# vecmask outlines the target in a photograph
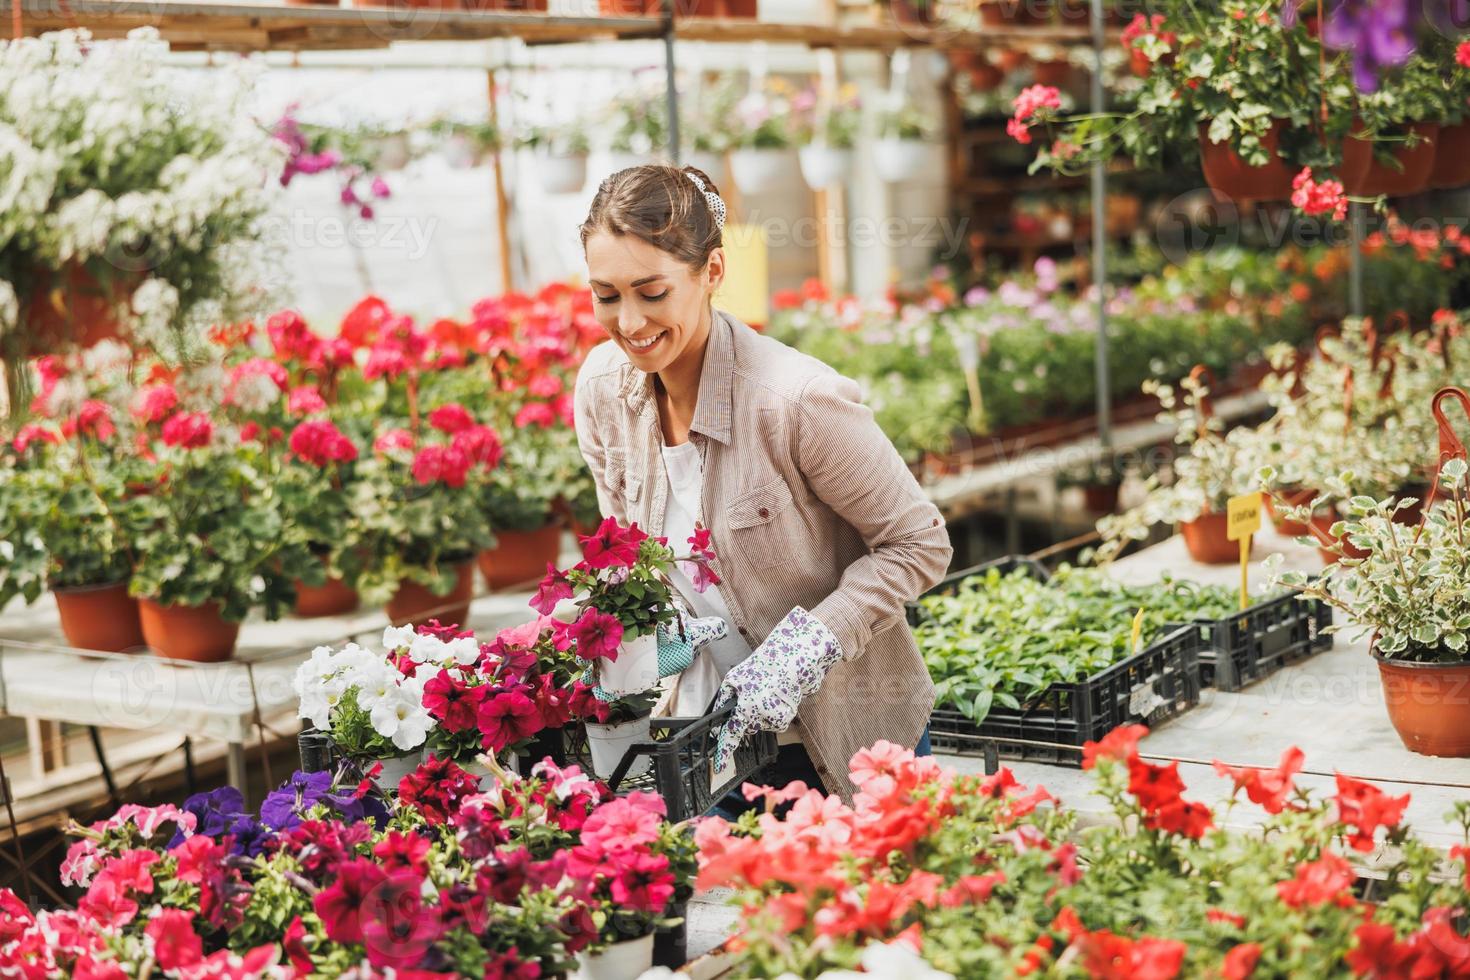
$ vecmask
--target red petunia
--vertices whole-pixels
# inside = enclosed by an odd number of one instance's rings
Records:
[[[1117,727],[1098,742],[1084,742],[1082,765],[1083,770],[1093,769],[1099,759],[1111,759],[1123,761],[1136,757],[1138,752],[1137,746],[1139,741],[1148,734],[1148,727],[1137,724],[1130,724]]]
[[[1135,757],[1129,760],[1129,790],[1138,800],[1141,806],[1147,811],[1153,812],[1178,801],[1185,787],[1178,773],[1178,761],[1172,762],[1167,766],[1153,765]]]
[[[145,934],[152,940],[154,960],[159,968],[165,971],[175,970],[192,966],[203,958],[203,945],[201,937],[194,931],[191,913],[179,908],[166,908],[157,912],[145,929]]]
[[[1358,976],[1399,977],[1408,975],[1407,965],[1416,957],[1412,946],[1398,941],[1395,929],[1391,926],[1367,920],[1359,925],[1354,932],[1357,943],[1344,957],[1345,962]]]
[[[1352,906],[1353,900],[1348,891],[1355,878],[1355,874],[1346,860],[1328,851],[1316,861],[1298,863],[1294,878],[1276,884],[1278,895],[1285,904],[1295,908],[1322,905],[1330,902],[1344,906]]]
[[[308,936],[301,918],[298,914],[292,920],[285,931],[281,942],[282,948],[289,960],[291,965],[298,975],[307,976],[316,970],[306,941]]]
[[[189,449],[207,446],[213,434],[213,425],[205,412],[178,412],[166,420],[162,426],[161,435],[165,444],[172,447]]]
[[[1212,815],[1209,807],[1204,804],[1178,799],[1163,806],[1145,817],[1145,826],[1151,829],[1178,834],[1194,839],[1200,839],[1213,826]]]
[[[374,846],[373,853],[379,860],[382,867],[391,874],[402,871],[412,872],[422,875],[427,873],[427,856],[431,848],[431,842],[426,838],[416,833],[408,833],[392,830]]]
[[[624,529],[613,516],[604,519],[593,534],[578,537],[583,549],[583,559],[578,567],[589,570],[620,567],[631,567],[637,560],[639,548],[647,536],[634,522]]]
[[[614,902],[634,910],[655,913],[663,913],[674,894],[675,882],[673,874],[669,872],[669,859],[664,855],[655,855],[639,850],[610,854],[609,861],[616,873],[611,882],[611,892]]]
[[[1281,812],[1294,788],[1293,778],[1303,768],[1304,754],[1300,748],[1294,746],[1285,751],[1276,769],[1261,769],[1250,767],[1231,767],[1218,760],[1214,761],[1214,768],[1221,775],[1234,780],[1236,793],[1244,787],[1249,799],[1271,814],[1277,814]]]
[[[616,661],[624,634],[624,627],[615,616],[589,608],[567,629],[568,636],[575,642],[577,655],[586,661],[604,657],[612,661]]]
[[[456,679],[442,669],[439,674],[432,678],[425,684],[423,698],[424,707],[446,732],[453,734],[468,730],[476,725],[478,709],[490,689],[484,686],[471,686],[462,680]]]
[[[571,598],[574,593],[567,576],[556,569],[551,563],[547,563],[547,574],[540,583],[537,590],[530,603],[531,607],[543,615],[550,615],[560,600]]]
[[[1354,828],[1356,832],[1347,840],[1354,849],[1365,852],[1374,848],[1374,833],[1379,826],[1397,827],[1410,800],[1409,793],[1399,797],[1390,797],[1374,785],[1338,773],[1336,777],[1338,790],[1336,798],[1339,810],[1339,821]]]
[[[336,880],[313,897],[313,906],[330,940],[341,943],[361,943],[364,937],[363,930],[364,923],[363,908],[371,893],[388,879],[386,872],[374,862],[363,858],[357,858],[336,868]]]
[[[483,745],[486,751],[498,752],[533,735],[543,727],[540,713],[535,703],[522,689],[502,691],[485,699],[480,705],[477,712],[477,723],[483,737]]]

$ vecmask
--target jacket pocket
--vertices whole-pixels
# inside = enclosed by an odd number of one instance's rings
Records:
[[[628,453],[626,449],[611,447],[605,450],[605,464],[604,479],[610,495],[627,503],[636,502],[641,498],[642,481],[639,475],[628,468]]]
[[[801,525],[791,490],[785,481],[779,476],[768,483],[743,493],[731,500],[726,509],[726,520],[733,541],[746,561],[756,568],[769,568],[786,563],[796,557]]]

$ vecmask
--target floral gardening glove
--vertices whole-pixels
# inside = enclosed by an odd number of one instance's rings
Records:
[[[659,677],[664,678],[680,673],[690,667],[701,649],[711,642],[727,635],[728,627],[725,621],[718,617],[691,617],[681,610],[679,617],[683,625],[683,636],[680,635],[679,621],[657,626],[658,662]],[[600,685],[593,688],[594,696],[604,701],[613,701],[615,696],[604,692]],[[589,668],[583,683],[594,683],[594,668]]]
[[[718,711],[734,699],[735,708],[719,734],[714,763],[717,772],[731,764],[736,749],[750,735],[759,731],[785,731],[795,718],[800,702],[816,693],[829,670],[842,658],[840,644],[828,628],[803,608],[795,607],[750,656],[728,672],[723,680],[715,706]]]

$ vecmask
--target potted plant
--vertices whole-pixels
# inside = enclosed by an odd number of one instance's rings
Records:
[[[1345,612],[1361,633],[1372,632],[1372,652],[1378,667],[1390,719],[1407,749],[1423,755],[1470,757],[1470,719],[1464,710],[1463,693],[1470,681],[1470,628],[1470,494],[1466,485],[1467,464],[1462,457],[1444,463],[1439,486],[1444,504],[1431,510],[1420,525],[1409,527],[1393,519],[1402,502],[1359,496],[1347,502],[1345,519],[1332,529],[1341,540],[1327,547],[1340,559],[1315,580],[1300,573],[1279,572],[1274,579]],[[1350,554],[1348,544],[1360,550]]]
[[[1465,104],[1451,105],[1449,79],[1455,69],[1451,44],[1443,41],[1410,56],[1405,63],[1384,73],[1376,90],[1359,94],[1357,108],[1364,138],[1373,140],[1369,165],[1361,175],[1345,174],[1343,182],[1347,194],[1367,196],[1413,194],[1425,188],[1436,165],[1436,143],[1442,122],[1448,117],[1458,119],[1463,113]]]
[[[497,127],[489,121],[471,123],[439,117],[428,124],[427,130],[429,134],[442,140],[441,149],[450,166],[456,169],[467,169],[477,166],[500,147],[501,139]]]
[[[779,79],[769,79],[763,89],[753,90],[739,100],[734,109],[734,118],[737,126],[728,158],[731,177],[743,194],[760,194],[780,185],[790,177],[793,140],[792,93],[789,85]]]
[[[356,443],[327,418],[309,418],[298,423],[286,438],[287,450],[277,473],[277,485],[292,523],[302,530],[321,567],[321,573],[296,584],[296,614],[309,617],[339,615],[357,609],[360,598],[352,583],[358,571],[359,556],[342,551],[341,543],[351,538],[352,514],[349,507],[355,464],[359,454]]]
[[[239,272],[258,246],[258,223],[268,213],[274,195],[262,176],[279,168],[279,147],[251,120],[246,104],[249,88],[229,72],[215,79],[206,92],[190,78],[166,66],[167,47],[150,28],[122,40],[92,41],[75,29],[16,39],[0,58],[0,91],[21,92],[35,86],[52,94],[40,102],[10,98],[0,109],[0,129],[27,134],[7,169],[13,182],[0,232],[0,347],[6,365],[12,407],[26,403],[25,355],[38,344],[91,344],[126,329],[135,345],[156,348],[172,356],[197,350],[207,325],[253,308],[255,281]],[[110,119],[104,141],[93,137],[98,112]],[[117,201],[164,201],[159,207],[118,208]]]
[[[935,129],[935,123],[931,116],[908,102],[883,114],[880,119],[879,136],[873,147],[873,162],[879,177],[886,182],[894,183],[909,179],[923,172],[932,161],[932,139]]]
[[[937,0],[878,0],[877,4],[881,10],[885,10],[892,18],[894,23],[901,26],[909,26],[928,27],[936,21],[938,4]]]
[[[376,653],[351,642],[338,649],[318,646],[296,672],[292,683],[299,700],[299,716],[330,736],[340,754],[357,765],[383,792],[394,793],[402,779],[420,765],[426,741],[437,725],[424,703],[425,688],[444,665],[472,664],[480,658],[479,644],[471,637],[444,641],[438,636],[390,626],[382,638],[387,654]]]
[[[537,158],[536,172],[543,190],[549,193],[577,193],[585,185],[587,176],[587,161],[590,150],[590,144],[585,130],[578,120],[543,127],[532,126],[517,136],[516,147],[533,151]]]
[[[121,446],[110,404],[91,398],[67,409],[59,423],[50,419],[24,424],[10,442],[0,477],[0,540],[5,541],[4,562],[0,562],[0,607],[19,595],[31,604],[49,587],[55,599],[63,633],[70,647],[117,652],[141,649],[144,644],[136,600],[127,592],[133,564],[133,486],[147,470]]]
[[[1470,111],[1466,111],[1470,104],[1470,44],[1461,41],[1453,46],[1453,57],[1442,60],[1448,75],[1443,123],[1435,144],[1435,161],[1428,182],[1430,188],[1451,188],[1470,183]]]
[[[496,590],[537,581],[558,562],[564,524],[554,504],[562,488],[553,480],[558,466],[553,440],[537,427],[522,428],[507,446],[504,457],[488,482],[486,506],[496,539],[495,545],[479,553],[479,566],[489,589]]]
[[[654,162],[664,153],[668,142],[667,119],[661,94],[663,89],[649,84],[644,89],[626,92],[615,99],[605,114],[610,120],[612,135],[609,150],[610,173],[631,167]]]
[[[798,156],[803,177],[813,190],[827,189],[839,186],[849,179],[852,170],[855,146],[861,121],[861,103],[855,86],[848,84],[825,99],[811,89],[803,92],[792,102],[796,112],[796,139],[799,145]]]

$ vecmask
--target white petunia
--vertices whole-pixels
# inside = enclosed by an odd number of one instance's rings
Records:
[[[412,626],[389,626],[384,630],[382,643],[388,651],[395,651],[411,645],[417,634]]]
[[[409,648],[409,656],[416,663],[438,663],[445,659],[445,644],[436,637],[416,634]]]
[[[374,703],[370,710],[370,720],[375,731],[384,738],[392,738],[396,736],[404,719],[412,715],[418,708],[411,696],[395,687],[391,687]],[[359,692],[359,704],[367,705]]]
[[[462,637],[451,641],[447,645],[448,651],[455,663],[461,666],[471,666],[480,659],[481,651],[479,642],[473,637]]]
[[[392,738],[394,745],[401,750],[406,751],[423,745],[427,738],[428,732],[435,727],[434,719],[419,705],[413,710],[401,715],[397,731]]]

